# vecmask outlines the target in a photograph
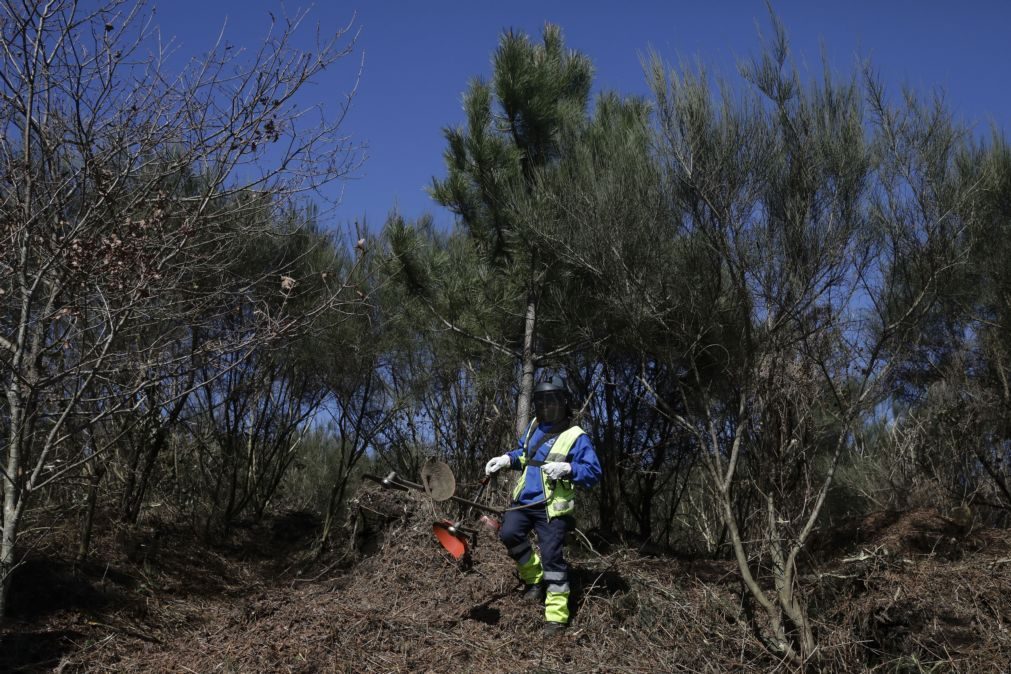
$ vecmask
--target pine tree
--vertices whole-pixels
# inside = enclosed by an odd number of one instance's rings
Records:
[[[448,173],[445,179],[433,181],[432,197],[457,215],[459,224],[472,239],[481,265],[499,286],[510,288],[512,306],[523,308],[521,329],[509,328],[500,337],[520,361],[521,374],[517,410],[517,433],[526,428],[535,370],[546,354],[538,343],[538,322],[553,309],[545,304],[547,286],[559,278],[559,267],[531,236],[539,226],[534,212],[516,205],[526,201],[537,188],[537,170],[559,162],[566,130],[585,123],[593,69],[587,57],[565,49],[560,28],[549,24],[544,27],[542,44],[534,44],[527,36],[511,31],[504,33],[493,57],[492,82],[474,79],[465,95],[466,127],[446,129],[448,145],[445,155]]]

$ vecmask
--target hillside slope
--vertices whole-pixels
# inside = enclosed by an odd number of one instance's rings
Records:
[[[541,607],[520,601],[512,563],[494,537],[484,533],[465,568],[442,551],[431,535],[432,506],[413,495],[365,487],[353,501],[344,544],[327,557],[311,561],[307,553],[318,524],[310,515],[293,513],[260,526],[237,529],[227,546],[202,546],[180,531],[153,525],[102,545],[91,564],[76,568],[53,553],[36,556],[19,570],[14,617],[0,632],[0,670],[83,672],[548,672],[767,671],[777,665],[746,628],[733,562],[647,557],[625,548],[601,554],[584,545],[574,545],[573,624],[561,637],[541,635]],[[1011,648],[1011,537],[1007,531],[953,532],[945,519],[930,511],[876,514],[821,540],[813,553],[821,560],[807,580],[813,589],[811,603],[822,649],[817,666],[822,671],[1004,671]]]

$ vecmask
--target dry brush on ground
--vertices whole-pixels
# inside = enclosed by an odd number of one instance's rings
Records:
[[[53,549],[21,567],[25,590],[15,597],[16,620],[0,631],[0,668],[5,671],[156,672],[544,672],[769,671],[781,666],[750,634],[741,602],[741,590],[732,562],[645,555],[624,547],[597,552],[580,539],[570,547],[574,567],[573,624],[561,637],[541,635],[541,608],[521,601],[510,561],[494,537],[483,532],[468,564],[461,565],[445,554],[432,538],[431,522],[441,514],[425,499],[368,486],[351,501],[343,543],[316,558],[310,552],[320,522],[313,516],[294,512],[263,525],[236,528],[227,544],[208,546],[163,523],[154,522],[103,541],[93,562],[73,568]],[[930,510],[874,515],[816,541],[809,566],[818,592],[812,600],[821,650],[816,668],[826,671],[918,671],[938,665],[946,671],[1001,671],[1011,650],[1011,536],[1001,530],[964,531]]]

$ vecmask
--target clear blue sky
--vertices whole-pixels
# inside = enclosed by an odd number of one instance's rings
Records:
[[[343,197],[329,224],[340,227],[365,218],[375,230],[395,206],[408,219],[430,212],[439,224],[450,225],[453,216],[430,201],[425,191],[433,176],[443,176],[443,127],[462,123],[461,95],[471,77],[490,75],[490,56],[503,29],[512,27],[538,37],[545,20],[561,25],[568,46],[589,55],[596,67],[596,90],[611,89],[626,94],[647,93],[639,57],[652,46],[668,61],[700,58],[710,69],[733,77],[736,62],[759,51],[758,27],[768,34],[769,22],[764,0],[619,2],[524,0],[496,3],[475,0],[377,1],[356,3],[318,1],[309,19],[332,31],[356,16],[354,27],[360,30],[357,59],[363,51],[366,69],[344,131],[367,145],[368,158],[355,179],[343,184]],[[985,132],[991,123],[1011,132],[1011,3],[1004,0],[967,0],[957,3],[940,0],[854,0],[826,3],[804,0],[782,0],[773,3],[789,34],[795,61],[813,75],[819,73],[822,45],[836,74],[850,74],[859,58],[869,58],[885,82],[895,89],[905,83],[922,92],[943,89],[955,114]],[[196,53],[210,46],[226,19],[225,38],[233,44],[254,47],[269,25],[269,13],[290,15],[299,4],[265,0],[152,0],[163,35],[175,36],[182,54]],[[349,87],[353,70],[351,61],[328,71],[308,95],[335,100]]]

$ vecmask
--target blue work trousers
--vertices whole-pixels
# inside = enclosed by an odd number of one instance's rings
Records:
[[[536,532],[541,564],[547,579],[563,578],[567,581],[569,567],[564,558],[563,549],[566,536],[573,526],[573,519],[569,516],[558,517],[548,520],[545,507],[541,505],[530,508],[508,511],[504,515],[499,535],[510,555],[518,564],[524,565],[533,553],[528,536],[531,531]]]

